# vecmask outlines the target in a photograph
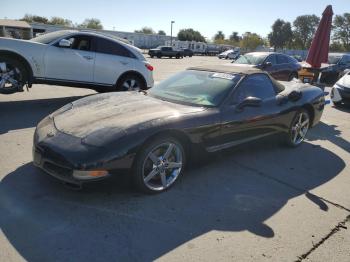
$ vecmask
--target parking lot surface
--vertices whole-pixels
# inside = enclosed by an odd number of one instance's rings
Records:
[[[309,132],[307,141],[296,149],[285,148],[278,139],[269,139],[210,155],[198,161],[187,170],[183,178],[166,193],[151,196],[139,194],[130,187],[127,173],[108,182],[89,186],[81,191],[74,191],[66,188],[59,182],[34,167],[31,162],[32,138],[36,124],[48,114],[69,102],[96,92],[86,89],[37,85],[28,92],[0,97],[0,261],[149,261],[153,260],[168,261],[349,261],[350,255],[350,108],[337,109],[327,104],[321,123]],[[228,63],[215,57],[194,57],[181,59],[148,59],[155,68],[155,81],[159,81],[180,70],[196,65]]]

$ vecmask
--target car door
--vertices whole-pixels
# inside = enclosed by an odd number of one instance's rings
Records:
[[[276,55],[275,54],[271,54],[265,59],[264,64],[266,65],[266,63],[271,63],[271,65],[266,67],[267,66],[265,66],[264,70],[266,71],[272,76],[277,79],[278,79],[279,75],[279,71],[277,63]]]
[[[277,57],[277,61],[278,67],[277,65],[278,71],[278,78],[275,79],[286,81],[289,80],[290,74],[291,76],[292,71],[290,67],[289,61],[288,57],[282,54],[278,54]]]
[[[260,138],[278,132],[281,124],[281,118],[284,113],[285,108],[279,101],[276,90],[270,78],[265,74],[257,73],[259,74],[248,75],[235,89],[234,93],[222,110],[222,144],[231,146],[244,142]],[[249,104],[244,105],[244,101],[253,97],[258,99],[255,100],[261,103]]]
[[[96,37],[96,55],[94,69],[94,82],[98,84],[111,85],[115,85],[118,79],[123,73],[127,71],[131,71],[135,69],[135,65],[136,57],[125,47],[122,44],[107,38],[100,37]]]
[[[48,47],[44,55],[45,71],[45,78],[48,79],[63,81],[86,82],[93,82],[93,70],[95,58],[95,54],[93,44],[93,38],[90,36],[77,34],[65,38],[71,42],[71,47],[60,47],[58,42],[55,44]]]

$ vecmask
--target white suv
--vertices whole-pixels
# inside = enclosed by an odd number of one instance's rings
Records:
[[[31,85],[37,83],[53,84],[71,86],[92,88],[98,91],[117,91],[146,89],[152,87],[154,82],[153,77],[153,68],[146,60],[139,49],[126,43],[122,39],[109,35],[93,32],[63,30],[42,35],[30,40],[23,40],[4,38],[0,38],[0,93],[7,94],[22,91],[25,84]]]

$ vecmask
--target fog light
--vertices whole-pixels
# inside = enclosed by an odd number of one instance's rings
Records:
[[[99,170],[85,171],[75,170],[73,173],[73,177],[77,179],[84,180],[94,179],[107,176],[108,174],[109,173],[105,170]]]

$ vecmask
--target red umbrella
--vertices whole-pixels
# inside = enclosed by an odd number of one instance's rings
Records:
[[[332,19],[333,13],[331,5],[328,5],[322,14],[322,18],[320,22],[317,30],[313,39],[306,61],[309,64],[314,68],[320,68],[322,63],[328,63],[328,58],[330,38]]]

